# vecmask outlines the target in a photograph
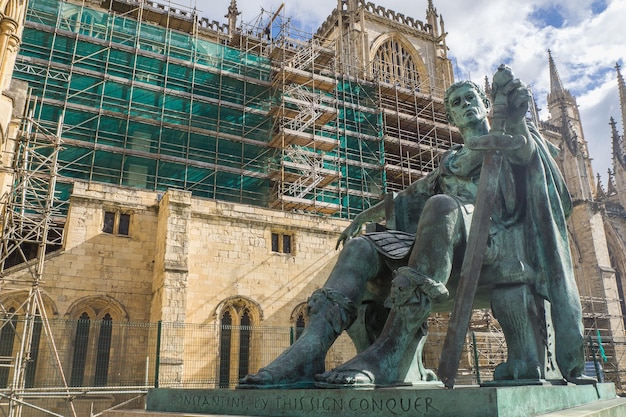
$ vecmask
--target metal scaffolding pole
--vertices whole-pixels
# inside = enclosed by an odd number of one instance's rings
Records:
[[[24,406],[40,408],[24,400],[24,392],[26,384],[26,371],[31,359],[31,347],[36,323],[41,323],[53,352],[54,359],[66,391],[68,387],[48,320],[40,286],[43,279],[46,252],[49,246],[58,246],[62,241],[63,230],[54,220],[62,216],[66,204],[56,198],[55,191],[58,174],[58,153],[61,147],[60,131],[64,121],[62,116],[59,121],[55,132],[46,131],[33,120],[33,110],[29,109],[22,123],[22,127],[17,139],[17,155],[13,167],[13,185],[11,191],[3,195],[0,200],[3,230],[2,245],[0,256],[0,285],[5,288],[8,283],[5,278],[10,260],[12,264],[21,263],[27,267],[31,283],[28,295],[21,308],[25,312],[18,351],[12,359],[13,376],[8,397],[8,417],[21,416]],[[19,314],[18,309],[7,314],[6,308],[0,307],[6,312],[3,327],[17,323],[12,318]],[[31,259],[25,249],[30,246],[37,246],[36,256]],[[76,416],[76,412],[70,400],[71,415]]]

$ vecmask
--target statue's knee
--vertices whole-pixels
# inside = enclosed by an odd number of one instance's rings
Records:
[[[445,194],[439,194],[431,197],[426,201],[424,208],[420,217],[420,227],[425,228],[432,229],[442,225],[448,225],[451,221],[455,222],[458,216],[460,206],[457,200]]]
[[[459,206],[458,201],[451,197],[445,194],[437,194],[430,197],[426,202],[424,208],[424,212],[432,213],[436,215],[440,215],[448,213],[454,211],[458,210]]]
[[[362,237],[358,237],[347,240],[342,250],[342,256],[356,255],[361,257],[369,255],[376,251],[373,245],[369,239]]]

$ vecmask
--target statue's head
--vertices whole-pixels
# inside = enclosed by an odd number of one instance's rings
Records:
[[[479,87],[476,83],[468,80],[463,80],[465,81],[460,81],[453,84],[447,89],[444,95],[444,102],[447,116],[450,123],[454,124],[450,117],[451,113],[450,105],[449,100],[451,94],[458,89],[462,87],[469,87],[475,90],[483,101],[488,110],[491,106],[491,102],[488,96],[483,89]]]

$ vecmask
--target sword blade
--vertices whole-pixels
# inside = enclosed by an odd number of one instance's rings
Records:
[[[439,365],[438,376],[447,388],[453,388],[458,370],[461,355],[469,325],[473,308],[474,299],[483,262],[489,234],[491,213],[495,202],[499,175],[502,162],[502,154],[496,151],[488,151],[484,156],[479,181],[476,200],[466,248],[462,266],[460,279]]]

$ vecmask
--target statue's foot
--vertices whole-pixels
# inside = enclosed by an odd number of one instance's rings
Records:
[[[376,365],[371,365],[358,356],[345,364],[332,370],[319,374],[315,376],[317,387],[328,388],[371,388],[382,385],[393,385],[387,381],[382,382],[382,379],[386,379]]]
[[[315,375],[324,371],[325,367],[324,360],[326,350],[318,344],[318,339],[309,334],[303,335],[290,347],[281,354],[271,363],[265,367],[259,369],[258,373],[247,375],[239,381],[237,388],[246,389],[269,389],[306,388],[313,387],[315,383]]]
[[[308,306],[310,322],[296,342],[275,359],[272,363],[261,369],[256,375],[248,375],[240,380],[237,388],[267,389],[272,388],[300,388],[313,387],[315,383],[315,375],[324,371],[325,367],[324,361],[327,351],[339,335],[352,320],[356,314],[356,308],[350,299],[339,292],[328,288],[323,288],[314,292],[308,300]]]
[[[250,374],[239,380],[239,383],[236,388],[239,389],[281,389],[304,388],[312,388],[315,384],[313,377],[305,377],[301,375],[294,375],[290,377],[285,375],[275,375],[267,369],[261,368],[257,374]]]
[[[598,383],[598,381],[596,378],[585,375],[580,375],[576,376],[571,376],[566,378],[566,381],[577,385],[589,385],[593,384],[594,385]]]
[[[421,381],[431,382],[433,381],[437,381],[437,377],[435,372],[430,369],[423,369],[423,371],[421,371]]]
[[[519,360],[512,360],[499,364],[494,371],[494,380],[526,380],[539,381],[541,378],[541,368],[539,364],[535,362],[530,362],[517,359]]]
[[[337,370],[329,371],[319,375],[316,375],[316,386],[326,388],[338,388],[342,387],[353,388],[370,388],[375,387],[375,375],[371,372],[366,370],[350,369],[346,369],[342,370]]]

